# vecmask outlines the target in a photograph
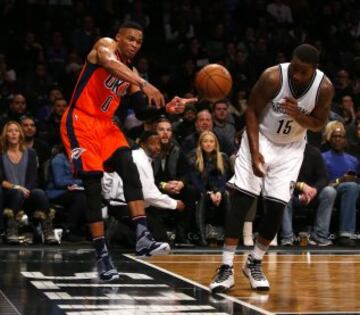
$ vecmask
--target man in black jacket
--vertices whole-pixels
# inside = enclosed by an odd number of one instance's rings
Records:
[[[194,217],[195,200],[194,195],[186,180],[189,167],[187,158],[181,148],[173,138],[172,126],[169,120],[165,118],[160,118],[156,125],[156,132],[160,135],[161,145],[161,153],[154,161],[153,166],[154,170],[155,182],[161,191],[173,198],[182,200],[185,204],[185,211],[181,212],[176,212],[175,225],[176,229],[175,234],[176,234],[175,243],[176,246],[191,246],[191,244],[187,237],[191,222]],[[169,215],[169,212],[161,212],[165,215]],[[158,211],[156,215],[161,215]]]

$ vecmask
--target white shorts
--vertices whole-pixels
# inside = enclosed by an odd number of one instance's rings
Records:
[[[261,193],[264,198],[287,204],[291,197],[292,192],[296,183],[302,162],[306,141],[299,141],[286,144],[278,144],[271,141],[259,132],[259,151],[264,156],[265,164],[266,174],[263,178],[255,176],[253,172],[247,132],[243,132],[240,148],[236,156],[235,165],[235,175],[231,178],[229,182],[236,189],[250,195],[257,196]]]

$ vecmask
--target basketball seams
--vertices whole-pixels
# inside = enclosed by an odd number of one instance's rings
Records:
[[[230,84],[232,83],[229,79],[224,76],[220,75],[217,73],[219,70],[218,68],[214,67],[215,68],[209,70],[204,69],[203,73],[205,74],[204,77],[205,78],[207,79],[206,84],[206,90],[209,91],[211,90],[209,85],[212,84],[219,90],[221,94],[226,94],[230,91],[225,91],[214,79],[215,76],[220,77],[225,80],[230,82]],[[211,97],[215,97],[218,95],[211,95]],[[211,75],[211,73],[213,73],[216,72],[216,74]]]
[[[223,94],[225,94],[226,90],[225,92],[223,89],[214,78],[213,76],[212,76],[208,78],[207,87],[209,91],[209,82],[210,82]]]
[[[195,85],[200,95],[209,100],[210,101],[215,101],[223,98],[227,96],[231,90],[232,84],[232,80],[231,75],[227,69],[222,66],[218,64],[211,64],[202,68],[198,73],[195,79]]]

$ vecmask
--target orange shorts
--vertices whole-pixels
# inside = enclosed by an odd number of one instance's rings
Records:
[[[123,133],[113,121],[106,119],[100,119],[83,113],[73,108],[69,108],[62,117],[60,130],[63,143],[70,160],[73,166],[74,173],[78,175],[81,174],[101,174],[104,170],[104,162],[109,159],[116,150],[121,147],[129,147],[128,143]]]

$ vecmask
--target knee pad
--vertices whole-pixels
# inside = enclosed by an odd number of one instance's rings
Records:
[[[102,189],[101,184],[101,177],[99,176],[87,175],[82,177],[83,182],[85,190],[85,193],[87,201],[87,222],[92,223],[102,221],[102,200],[101,193]]]
[[[114,171],[116,171],[121,178],[123,182],[124,195],[127,202],[132,201],[139,200],[143,200],[142,186],[141,183],[139,173],[135,164],[132,157],[131,152],[129,148],[121,148],[116,150],[109,161]]]
[[[225,231],[225,236],[231,238],[239,238],[242,234],[244,219],[247,213],[257,198],[252,196],[242,193],[244,192],[235,191],[231,196],[230,200],[231,206],[230,204],[229,210],[226,216]]]
[[[270,241],[274,238],[280,227],[282,220],[283,214],[285,209],[285,205],[279,201],[270,200],[265,198],[264,201],[264,214],[260,226],[259,231],[259,235],[266,240]]]

